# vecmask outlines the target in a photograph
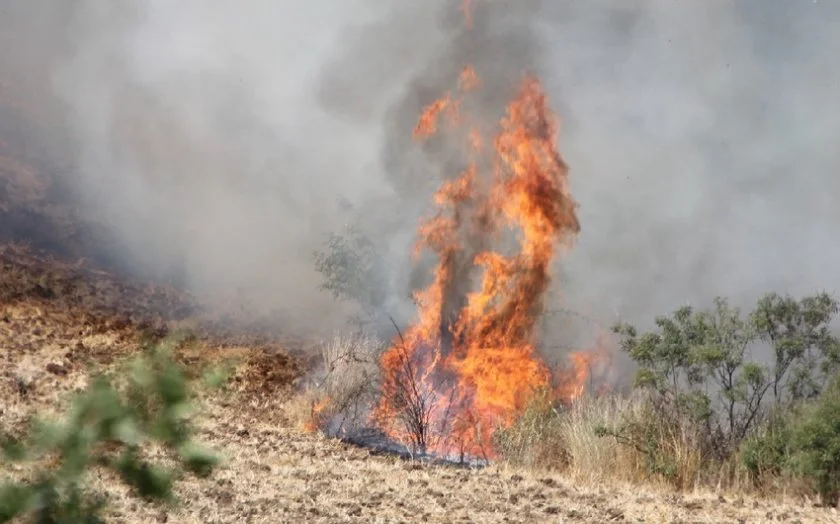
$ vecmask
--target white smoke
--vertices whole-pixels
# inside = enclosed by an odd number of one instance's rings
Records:
[[[616,315],[643,322],[686,301],[705,302],[718,293],[745,302],[768,290],[804,293],[837,287],[840,249],[834,240],[840,222],[838,156],[832,142],[840,131],[840,62],[836,57],[840,5],[832,2],[757,1],[704,3],[658,0],[631,2],[476,0],[475,36],[465,37],[457,0],[394,3],[381,0],[314,0],[307,2],[192,0],[80,0],[57,7],[45,0],[8,0],[4,17],[18,29],[19,44],[0,51],[10,72],[44,71],[54,84],[43,102],[68,129],[76,168],[66,175],[89,209],[107,222],[135,269],[158,274],[183,267],[193,288],[209,295],[251,295],[259,309],[316,329],[334,326],[344,312],[322,291],[310,255],[328,231],[338,231],[347,218],[336,199],[351,202],[385,252],[394,297],[387,307],[411,314],[406,289],[412,281],[409,248],[419,216],[429,207],[428,195],[450,161],[411,142],[410,135],[418,109],[455,84],[455,73],[467,60],[475,64],[487,87],[486,106],[497,106],[524,70],[538,72],[561,119],[560,150],[571,167],[572,191],[580,206],[582,231],[575,249],[558,264],[558,295],[564,306],[607,320]]]

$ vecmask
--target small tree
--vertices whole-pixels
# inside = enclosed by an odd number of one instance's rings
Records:
[[[144,500],[173,502],[172,487],[177,477],[185,471],[202,476],[208,476],[218,461],[217,457],[194,441],[188,417],[192,408],[185,371],[170,357],[168,347],[157,348],[135,360],[122,381],[113,381],[103,376],[94,377],[89,387],[74,399],[68,412],[61,423],[37,422],[23,439],[16,439],[6,436],[3,441],[3,461],[40,461],[48,457],[49,468],[37,470],[33,481],[7,482],[0,486],[0,522],[7,522],[19,515],[28,515],[37,523],[103,522],[100,516],[106,502],[103,495],[89,492],[85,484],[86,474],[93,467],[103,467],[112,470]],[[178,468],[169,470],[142,458],[143,449],[156,442],[177,456]]]
[[[830,331],[829,324],[838,310],[838,303],[825,293],[797,300],[773,294],[762,296],[753,312],[745,317],[723,298],[715,299],[713,309],[698,311],[686,305],[672,314],[655,319],[656,330],[640,334],[632,325],[620,324],[613,329],[620,337],[622,347],[639,366],[634,384],[649,392],[655,424],[626,424],[622,427],[602,429],[602,434],[610,435],[654,458],[650,463],[661,464],[659,436],[673,435],[686,421],[698,436],[704,457],[725,461],[741,448],[749,470],[780,469],[782,464],[773,465],[785,451],[782,446],[783,416],[785,412],[819,395],[840,367],[840,342]],[[773,358],[768,366],[750,360],[751,353],[763,346],[771,347]],[[763,435],[751,438],[759,427],[763,427]],[[772,397],[774,405],[767,407],[766,397]]]
[[[382,256],[374,244],[357,223],[351,222],[346,225],[342,234],[330,233],[320,249],[313,253],[315,269],[324,277],[319,289],[329,292],[336,300],[349,301],[356,303],[367,318],[358,320],[362,323],[368,322],[383,308],[387,293],[387,286],[384,278],[385,270],[382,264]]]
[[[829,330],[829,324],[838,311],[838,302],[825,292],[799,300],[771,292],[760,299],[751,317],[751,321],[761,339],[771,345],[774,358],[774,367],[770,378],[772,382],[771,389],[776,409],[809,398],[818,396],[830,377],[837,371],[840,364],[840,340]]]
[[[671,317],[656,318],[657,331],[638,336],[633,326],[619,325],[614,329],[621,337],[622,348],[640,365],[635,384],[650,391],[657,415],[674,420],[687,418],[703,431],[706,450],[721,459],[731,453],[759,420],[761,403],[768,387],[765,368],[745,360],[748,348],[757,339],[752,326],[742,318],[738,309],[730,306],[725,299],[717,298],[713,310],[696,311],[689,306],[680,307]]]

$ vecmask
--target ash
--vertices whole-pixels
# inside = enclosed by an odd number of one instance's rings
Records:
[[[443,456],[431,453],[421,453],[412,451],[409,447],[392,439],[382,431],[376,428],[360,428],[332,436],[347,444],[370,450],[372,455],[379,455],[394,456],[406,460],[430,465],[476,469],[482,468],[489,465],[489,461],[482,458],[467,456],[463,457],[455,456]]]

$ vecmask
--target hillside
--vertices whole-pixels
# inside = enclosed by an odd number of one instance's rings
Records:
[[[5,351],[0,362],[0,426],[13,433],[21,430],[31,414],[58,413],[69,394],[83,387],[92,369],[111,369],[124,357],[138,351],[144,340],[163,336],[170,330],[188,326],[198,337],[179,352],[179,359],[192,364],[236,358],[237,370],[226,393],[204,396],[200,436],[226,457],[225,465],[208,480],[188,479],[177,488],[183,506],[173,512],[139,502],[103,475],[94,475],[93,484],[111,494],[110,522],[405,522],[410,521],[459,522],[837,522],[837,511],[810,507],[801,503],[753,499],[726,494],[698,493],[686,495],[634,486],[580,485],[559,476],[498,466],[476,469],[426,465],[382,455],[298,430],[289,411],[296,378],[303,374],[310,354],[301,343],[231,329],[197,307],[189,297],[167,286],[136,282],[83,261],[70,261],[68,249],[55,254],[6,239],[0,250],[0,346]],[[2,157],[3,208],[38,217],[47,225],[55,222],[32,202],[10,200],[36,184],[38,172],[9,157]],[[20,173],[34,177],[22,184]],[[51,230],[63,243],[71,240]],[[13,467],[2,475],[19,475]]]
[[[498,465],[476,469],[411,462],[300,430],[296,385],[317,360],[319,339],[266,330],[255,320],[203,309],[194,299],[167,283],[138,281],[121,273],[110,248],[103,244],[104,228],[86,219],[80,206],[72,205],[57,173],[63,166],[61,155],[45,150],[50,125],[20,94],[28,87],[0,77],[0,400],[0,430],[19,434],[34,414],[59,414],[72,393],[82,389],[94,371],[112,370],[148,342],[177,330],[190,330],[196,337],[179,349],[178,358],[192,367],[234,359],[237,369],[223,393],[201,394],[200,438],[223,454],[226,462],[207,480],[189,477],[176,487],[182,506],[171,510],[141,502],[100,471],[91,476],[93,487],[109,494],[109,522],[143,523],[304,522],[716,522],[840,522],[839,510],[818,508],[803,499],[771,500],[730,493],[699,492],[684,494],[662,487],[591,483],[581,484],[557,474]],[[3,464],[0,479],[25,475],[23,470]]]
[[[234,357],[240,362],[228,394],[205,397],[200,437],[225,455],[226,465],[208,480],[187,479],[178,489],[184,507],[170,513],[138,501],[101,476],[93,484],[111,493],[113,522],[316,522],[369,521],[496,522],[836,522],[837,512],[786,503],[702,493],[681,495],[633,487],[579,486],[561,477],[500,467],[476,469],[424,465],[370,452],[298,430],[285,414],[286,401],[292,394],[292,382],[300,373],[299,362],[280,347],[243,346],[204,336],[179,354],[187,363]],[[151,306],[176,311],[179,298],[114,281],[106,272],[84,271],[43,259],[20,248],[7,246],[0,250],[2,303],[0,307],[0,343],[6,352],[0,364],[0,395],[5,399],[0,415],[0,425],[17,430],[32,413],[57,412],[68,394],[86,383],[86,361],[102,370],[140,347],[140,330],[164,330],[168,319],[150,314]]]

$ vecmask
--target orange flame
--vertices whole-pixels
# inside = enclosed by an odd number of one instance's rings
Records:
[[[461,9],[465,21],[465,25],[467,29],[471,29],[473,24],[473,8],[471,0],[462,0]]]
[[[510,424],[537,390],[551,390],[558,400],[570,401],[580,396],[594,367],[606,360],[600,350],[570,354],[570,367],[553,377],[536,350],[536,331],[550,279],[550,267],[560,246],[569,245],[581,228],[576,214],[577,205],[570,196],[566,166],[555,145],[557,126],[538,79],[526,76],[499,123],[493,139],[486,142],[476,126],[465,130],[468,164],[457,177],[442,184],[434,196],[437,214],[419,224],[415,255],[427,249],[438,257],[430,286],[414,294],[419,313],[415,323],[397,337],[379,361],[383,372],[382,395],[372,414],[374,422],[388,434],[425,452],[493,458],[492,434],[496,429]],[[462,122],[462,98],[481,85],[475,69],[466,66],[459,75],[456,94],[448,93],[425,108],[414,131],[414,139],[425,139],[439,132],[441,119],[448,119],[448,130],[457,130]],[[512,231],[516,232],[516,248],[510,256],[489,248],[495,242],[506,240]],[[470,0],[464,0],[462,6],[468,27],[473,19]],[[465,290],[475,272],[482,273],[475,290]]]
[[[330,405],[331,401],[329,397],[326,396],[312,403],[308,419],[303,423],[303,430],[306,432],[313,433],[322,427],[327,409]]]
[[[555,375],[555,384],[554,393],[556,398],[567,403],[576,400],[582,396],[588,382],[593,382],[595,378],[609,373],[612,369],[612,353],[609,339],[606,333],[602,333],[598,338],[596,346],[588,350],[572,352],[568,356],[568,367],[558,371]],[[605,384],[598,384],[598,388],[603,389]]]
[[[389,435],[412,442],[426,451],[492,456],[491,436],[497,426],[509,424],[536,390],[550,387],[552,376],[535,349],[535,333],[549,279],[549,269],[559,244],[567,242],[580,230],[575,204],[568,192],[567,168],[555,146],[556,126],[538,80],[527,76],[501,122],[490,153],[494,171],[488,188],[483,186],[475,163],[471,163],[458,177],[443,184],[434,197],[439,213],[419,226],[416,252],[429,249],[439,257],[431,285],[416,294],[418,319],[381,358],[384,379],[381,399],[373,417]],[[415,131],[416,139],[434,135],[443,116],[460,122],[459,103],[448,94],[425,109]],[[463,244],[465,235],[484,239],[485,245],[508,229],[519,229],[518,252],[510,257],[487,249],[471,255]],[[583,356],[573,356],[576,372],[563,379],[564,388],[556,389],[562,398],[573,398],[587,378]],[[484,270],[479,287],[459,301],[453,299],[465,273],[461,265]],[[478,86],[478,77],[471,68],[465,68],[458,83],[462,94]],[[475,152],[481,151],[482,138],[474,127],[467,134]]]

